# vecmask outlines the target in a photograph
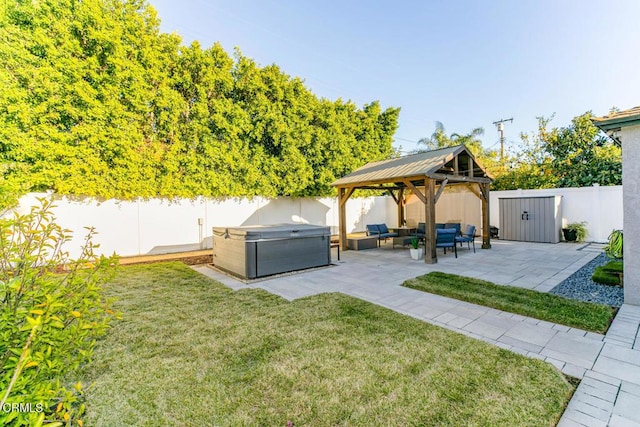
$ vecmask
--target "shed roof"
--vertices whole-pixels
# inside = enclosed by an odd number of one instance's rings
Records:
[[[401,181],[408,178],[423,177],[429,177],[437,179],[442,179],[444,175],[456,176],[458,180],[472,182],[485,181],[489,179],[487,173],[477,162],[473,156],[464,145],[459,145],[415,154],[401,157],[368,163],[349,174],[333,182],[331,186],[347,186],[362,183],[387,183]],[[472,174],[468,173],[468,168],[463,163],[461,169],[467,170],[467,175],[456,175],[452,164],[455,158],[464,161],[472,160]]]

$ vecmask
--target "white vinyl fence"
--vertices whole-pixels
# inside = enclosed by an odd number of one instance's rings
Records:
[[[588,232],[587,241],[598,242],[605,242],[613,229],[623,229],[623,209],[622,186],[601,186],[597,184],[590,187],[530,190],[495,191],[490,194],[490,224],[499,227],[499,198],[518,197],[527,197],[562,196],[562,207],[563,227],[569,223],[586,221]]]
[[[49,193],[31,193],[21,199],[17,212],[27,213],[33,205],[38,205],[37,197],[54,198],[56,223],[73,232],[73,238],[67,247],[72,257],[77,257],[86,232],[85,227],[94,227],[98,233],[94,240],[101,245],[97,253],[109,255],[115,252],[121,256],[167,253],[208,248],[212,247],[212,226],[232,226],[286,223],[305,223],[330,226],[333,234],[338,234],[338,206],[336,198],[294,198],[284,197],[269,199],[257,197],[252,199],[241,198],[215,199],[206,198],[165,200],[159,199],[125,201],[112,199],[108,200],[59,196]],[[347,232],[365,231],[365,224],[384,222],[395,225],[397,216],[394,201],[389,197],[369,197],[350,200],[347,205]]]
[[[101,244],[98,252],[107,255],[115,252],[122,256],[165,253],[211,247],[212,227],[290,223],[306,223],[330,226],[333,234],[338,233],[338,206],[336,198],[294,198],[284,197],[269,199],[257,197],[252,199],[241,198],[215,199],[205,198],[165,200],[158,199],[126,201],[56,196],[50,193],[32,193],[22,198],[17,211],[27,213],[31,207],[38,204],[36,197],[54,198],[57,223],[73,232],[73,239],[67,247],[72,256],[77,256],[86,232],[85,227],[94,227],[98,233],[94,242]],[[499,226],[498,199],[502,197],[528,197],[562,195],[563,223],[588,221],[589,241],[605,242],[612,229],[622,229],[622,186],[603,187],[596,185],[592,187],[540,190],[522,190],[491,192],[490,204],[491,224]],[[347,203],[347,232],[364,231],[367,223],[387,223],[390,227],[397,225],[397,208],[392,198],[387,196],[351,198]],[[454,221],[477,225],[479,231],[481,223],[480,200],[470,192],[445,191],[437,204],[436,221],[441,222]],[[407,210],[408,224],[420,220],[418,216],[410,221],[409,215],[413,208],[419,216],[424,209],[412,207],[411,200]]]
[[[622,186],[600,186],[596,185],[589,187],[530,190],[492,191],[490,195],[490,224],[499,228],[499,198],[526,197],[562,196],[562,221],[564,227],[569,223],[586,221],[589,234],[586,240],[596,242],[606,242],[609,235],[613,229],[622,229],[623,225],[622,194]],[[476,225],[479,234],[482,223],[480,199],[472,193],[462,187],[453,187],[445,189],[436,206],[436,222],[458,222]],[[407,222],[412,226],[418,221],[424,221],[424,209],[422,204],[416,197],[411,197],[407,205]]]

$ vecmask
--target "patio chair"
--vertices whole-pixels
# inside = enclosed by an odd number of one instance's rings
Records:
[[[367,235],[371,236],[376,235],[378,236],[378,246],[380,246],[380,242],[383,238],[385,240],[392,237],[398,237],[398,233],[392,232],[388,229],[387,225],[383,223],[384,224],[370,224],[366,225]]]
[[[463,242],[467,242],[468,244],[468,248],[470,251],[470,244],[472,244],[474,253],[476,252],[475,247],[475,242],[474,238],[475,232],[476,227],[473,225],[467,225],[465,232],[462,235],[455,238],[455,241],[460,243],[461,247]]]
[[[367,224],[366,227],[366,233],[368,236],[379,235],[380,233],[380,231],[377,224]]]
[[[461,228],[461,224],[459,223],[446,223],[444,227],[446,229],[455,229],[456,231],[456,236],[459,236],[460,234]]]
[[[426,224],[423,222],[419,222],[416,231],[415,236],[424,238],[424,237],[426,233]]]
[[[454,228],[448,229],[436,229],[436,248],[440,247],[444,249],[444,254],[446,254],[446,248],[453,248],[456,259],[457,257],[456,232]]]

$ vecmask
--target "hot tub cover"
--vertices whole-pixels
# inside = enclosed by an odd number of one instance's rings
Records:
[[[227,235],[224,237],[233,239],[251,241],[280,239],[299,238],[303,237],[326,236],[330,236],[330,227],[308,224],[285,224],[265,225],[238,226],[234,227],[214,227],[213,230],[214,235],[220,236]]]

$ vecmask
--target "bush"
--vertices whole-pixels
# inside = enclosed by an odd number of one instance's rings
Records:
[[[613,230],[608,239],[608,244],[604,248],[605,254],[610,258],[619,259],[623,258],[623,230]]]
[[[117,259],[113,257],[96,256],[93,251],[98,245],[91,243],[96,231],[88,229],[79,260],[71,260],[62,247],[72,238],[68,232],[53,222],[52,202],[42,199],[40,207],[34,207],[29,214],[0,220],[0,391],[0,424],[16,426],[31,425],[61,425],[60,422],[82,426],[81,417],[85,409],[82,403],[83,387],[79,381],[73,386],[62,384],[78,367],[90,359],[96,338],[104,334],[114,313],[110,309],[110,302],[104,298],[100,285],[112,277]]]
[[[608,272],[617,273],[622,273],[623,271],[623,262],[621,261],[611,261],[601,267],[603,268],[602,269]]]
[[[611,261],[606,264],[602,266],[596,268],[592,276],[592,280],[597,283],[605,284],[607,285],[622,286],[621,280],[621,276],[620,276],[623,272],[623,263],[619,261]]]

